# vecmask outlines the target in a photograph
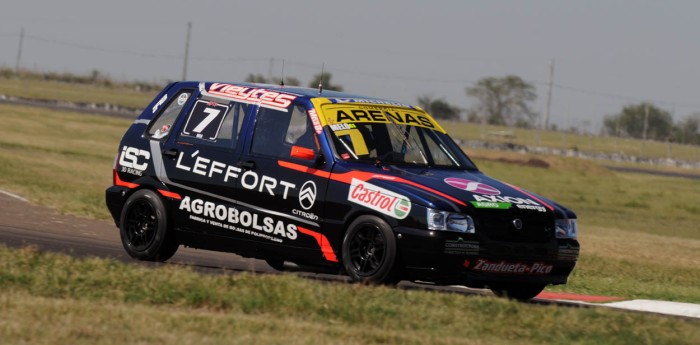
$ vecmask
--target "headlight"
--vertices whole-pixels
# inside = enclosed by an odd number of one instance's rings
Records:
[[[577,239],[577,219],[555,219],[555,226],[556,228],[555,232],[557,238],[562,238]]]
[[[475,228],[473,219],[468,215],[443,211],[432,209],[427,209],[427,221],[428,229],[432,230],[451,231],[466,233],[475,233]]]

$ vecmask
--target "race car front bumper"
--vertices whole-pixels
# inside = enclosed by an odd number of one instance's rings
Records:
[[[577,261],[580,247],[576,240],[551,238],[545,241],[540,240],[535,242],[509,241],[490,239],[487,234],[468,234],[401,227],[395,229],[399,254],[409,279],[434,282],[442,284],[457,284],[475,287],[482,287],[492,283],[506,282],[511,283],[565,284]]]

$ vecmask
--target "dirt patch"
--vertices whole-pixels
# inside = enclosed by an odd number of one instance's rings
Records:
[[[501,157],[494,160],[495,161],[512,164],[540,168],[544,168],[546,169],[550,167],[550,165],[547,161],[537,158],[521,159],[517,159]]]

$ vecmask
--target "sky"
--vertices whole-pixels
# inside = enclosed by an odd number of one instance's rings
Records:
[[[677,122],[700,110],[699,88],[700,36],[700,1],[593,0],[585,1],[545,0],[476,0],[296,1],[155,1],[141,0],[95,1],[69,0],[58,1],[0,0],[0,67],[14,68],[17,62],[21,29],[25,32],[19,64],[24,69],[85,74],[97,69],[117,80],[135,80],[161,83],[182,79],[188,22],[192,24],[186,76],[187,80],[242,81],[251,73],[275,77],[286,76],[298,78],[305,85],[324,67],[332,76],[331,83],[342,85],[348,92],[412,103],[423,94],[443,99],[465,110],[476,105],[464,90],[484,77],[519,76],[537,87],[538,98],[531,107],[543,114],[547,96],[549,65],[555,63],[549,124],[597,133],[605,116],[617,113],[626,105],[647,101],[671,112]]]

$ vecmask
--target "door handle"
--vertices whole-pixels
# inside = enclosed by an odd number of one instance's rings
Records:
[[[251,160],[243,162],[244,161],[242,161],[238,163],[238,166],[244,169],[245,170],[254,170],[256,167],[256,165],[254,161]]]
[[[177,157],[179,153],[180,152],[176,149],[168,149],[163,151],[163,156],[173,159]]]

